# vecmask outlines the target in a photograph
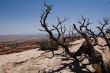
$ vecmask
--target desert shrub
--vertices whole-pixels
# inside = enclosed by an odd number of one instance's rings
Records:
[[[10,42],[6,44],[8,45],[7,46],[11,47],[12,48],[16,48],[17,46],[18,45],[14,42]]]
[[[40,50],[46,51],[47,50],[54,50],[52,51],[57,50],[58,50],[58,44],[56,42],[52,41],[42,41],[40,44]]]

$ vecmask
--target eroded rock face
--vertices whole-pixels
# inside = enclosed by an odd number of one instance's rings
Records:
[[[51,52],[46,53],[43,51],[39,51],[35,49],[33,50],[31,50],[19,53],[12,54],[6,55],[1,55],[0,58],[1,62],[0,60],[0,73],[44,73],[45,71],[48,72],[52,72],[52,70],[56,70],[56,71],[62,67],[64,66],[60,64],[66,64],[66,63],[68,64],[72,62],[71,60],[65,61],[66,60],[62,61],[62,58],[64,57],[58,56],[56,56],[52,58],[49,58],[53,55],[52,54]],[[69,67],[66,67],[60,70],[59,71],[58,73],[74,73],[72,72],[67,68]],[[59,51],[55,51],[55,53],[61,53],[62,50],[57,50]]]
[[[38,72],[43,73],[43,71],[53,69],[55,67],[56,69],[58,65],[59,66],[61,63],[61,59],[59,58],[58,60],[58,57],[55,57],[50,59],[48,58],[52,56],[51,52],[49,53],[44,53],[44,51],[39,51],[35,49],[33,50],[31,50],[19,53],[12,54],[6,55],[1,55],[0,58],[1,62],[0,60],[0,73],[40,73]]]

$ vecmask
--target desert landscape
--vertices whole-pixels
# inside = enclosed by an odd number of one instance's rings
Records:
[[[20,35],[22,36],[14,35],[5,35],[7,36],[3,35],[5,36],[0,36],[0,55],[13,53],[20,52],[31,49],[38,48],[39,47],[40,39],[38,39],[37,35]]]
[[[82,61],[78,65],[74,63],[72,63],[72,59],[68,60],[68,58],[60,54],[63,53],[63,49],[62,48],[58,48],[58,50],[54,51],[55,56],[53,57],[52,58],[52,53],[48,51],[47,52],[45,51],[39,50],[38,45],[37,47],[33,47],[31,46],[31,48],[29,47],[30,49],[22,47],[20,48],[11,48],[6,50],[6,53],[2,53],[1,51],[0,60],[0,73],[77,73],[75,72],[80,73],[95,73],[96,70],[95,70],[90,62],[89,63],[88,57],[84,56],[86,55],[78,56],[76,57],[80,60]],[[105,63],[110,64],[110,52],[108,47],[103,47],[103,48],[99,46],[95,46],[95,49],[99,52],[100,52],[103,58],[104,62]],[[69,42],[74,46],[69,47],[70,51],[74,53],[78,51],[84,42],[85,40],[83,39],[79,39],[81,40],[76,40],[73,42]],[[72,72],[70,67],[68,67],[72,64],[74,64],[75,67],[74,68]],[[106,43],[103,39],[99,38],[100,42],[98,43],[102,43],[104,44]],[[30,44],[28,40],[28,45],[33,45],[32,44],[32,43]],[[17,49],[13,51],[11,49]],[[8,53],[7,50],[12,52],[10,52]],[[24,44],[21,45],[24,46]],[[20,50],[20,51],[17,50],[21,49]],[[22,49],[24,50],[21,50]]]
[[[108,0],[55,0],[0,0],[0,73],[110,73],[110,8],[110,1]]]

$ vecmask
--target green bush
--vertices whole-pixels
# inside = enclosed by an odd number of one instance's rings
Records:
[[[54,50],[52,51],[57,50],[58,50],[58,44],[56,42],[52,41],[42,41],[40,44],[40,50],[46,51],[47,50]]]

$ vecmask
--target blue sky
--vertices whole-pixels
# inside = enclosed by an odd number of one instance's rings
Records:
[[[51,25],[56,23],[57,19],[56,19],[58,15],[60,18],[67,17],[69,19],[66,23],[67,27],[68,26],[73,23],[76,23],[81,17],[82,14],[85,17],[90,18],[91,22],[94,23],[95,23],[94,26],[96,25],[96,22],[100,20],[103,17],[110,17],[110,0],[4,0],[0,0],[0,35],[9,34],[36,34],[41,32],[37,29],[41,28],[40,26],[39,19],[40,21],[41,10],[43,7],[43,5],[44,1],[48,4],[50,4],[54,5],[51,14],[48,19],[49,24]]]

